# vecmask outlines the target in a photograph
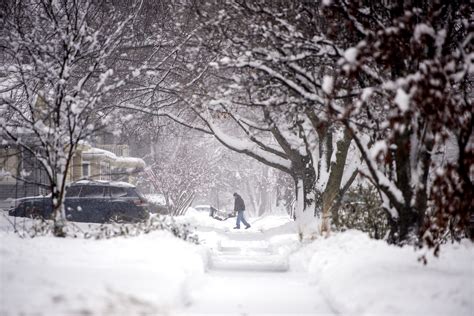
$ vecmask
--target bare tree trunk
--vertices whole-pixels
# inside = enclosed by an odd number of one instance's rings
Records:
[[[266,212],[269,205],[269,201],[270,189],[268,184],[269,174],[269,168],[264,168],[262,171],[263,175],[262,180],[263,178],[263,181],[260,186],[260,202],[259,207],[257,211],[257,216],[261,216]]]
[[[350,187],[357,176],[358,174],[358,170],[355,170],[348,181],[346,183],[343,188],[340,189],[330,209],[330,213],[332,214],[332,220],[337,230],[340,228],[339,213],[339,209],[342,203],[342,200],[345,194]]]
[[[431,153],[434,147],[434,140],[431,135],[427,136],[433,139],[425,141],[426,146],[421,149],[422,151],[420,155],[421,159],[419,163],[419,171],[417,189],[415,193],[415,207],[419,217],[418,220],[418,225],[420,228],[423,224],[423,222],[427,208],[428,194],[428,178],[430,166],[432,160]]]
[[[258,204],[256,201],[256,197],[255,190],[252,190],[248,181],[245,181],[245,185],[250,204],[251,204],[255,214],[257,214],[258,210]],[[249,211],[251,210],[246,210]]]
[[[53,231],[54,236],[59,237],[66,237],[65,226],[65,218],[63,202],[59,192],[56,187],[56,184],[52,184],[51,189],[52,189],[52,193],[51,197],[52,201],[52,212],[54,224]]]
[[[297,204],[300,204],[299,211],[297,214],[302,212],[311,211],[313,217],[315,214],[316,209],[309,210],[308,207],[315,205],[315,175],[314,170],[312,166],[309,168],[303,168],[298,170],[294,176],[295,184],[295,188]]]
[[[331,208],[336,200],[341,188],[341,184],[344,172],[348,151],[352,138],[350,132],[345,128],[343,138],[337,142],[336,149],[336,161],[331,162],[329,178],[322,196],[322,216],[321,233],[330,233],[330,228]]]

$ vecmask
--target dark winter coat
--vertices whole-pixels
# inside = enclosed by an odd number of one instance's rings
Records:
[[[234,211],[245,211],[245,205],[243,200],[241,196],[240,195],[236,195],[235,198]]]

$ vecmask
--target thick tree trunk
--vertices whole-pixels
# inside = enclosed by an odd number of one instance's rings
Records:
[[[432,158],[431,153],[433,149],[434,145],[434,138],[429,140],[425,141],[425,146],[422,150],[420,155],[418,180],[417,188],[415,194],[415,208],[418,213],[418,227],[422,227],[426,212],[427,208],[428,194],[428,177]],[[431,138],[431,135],[427,136]]]
[[[303,157],[300,164],[294,166],[293,172],[293,176],[295,183],[295,188],[297,203],[302,202],[302,210],[306,211],[308,207],[314,205],[315,199],[315,184],[316,176],[315,171],[312,165],[309,160],[309,157]],[[316,213],[313,211],[313,217]]]
[[[316,222],[315,183],[316,178],[314,169],[310,163],[303,163],[299,165],[300,168],[294,170],[293,176],[295,183],[296,200],[295,219],[298,224],[299,233],[300,239],[307,238],[313,238],[318,234],[319,228]]]
[[[343,197],[350,187],[357,176],[358,174],[358,170],[355,170],[349,179],[339,191],[330,209],[330,212],[332,216],[332,221],[335,227],[339,230],[341,225],[340,226],[339,215],[339,209],[342,203],[342,201]]]
[[[344,174],[345,165],[349,148],[352,138],[350,132],[345,128],[343,138],[337,142],[336,149],[336,161],[331,162],[329,177],[324,191],[322,194],[322,216],[321,233],[329,233],[330,229],[331,209],[337,199],[338,195],[340,192],[342,179]]]
[[[403,134],[398,136],[396,142],[397,148],[395,157],[396,161],[396,173],[397,177],[396,182],[397,187],[401,190],[405,201],[404,206],[399,211],[399,218],[398,242],[406,240],[410,231],[415,230],[418,222],[417,215],[414,211],[411,206],[412,193],[411,188],[411,180],[410,155],[410,139],[411,133],[407,131]]]
[[[416,189],[413,193],[412,173],[411,175],[412,168],[410,158],[410,147],[415,146],[410,139],[412,134],[408,131],[398,137],[396,142],[397,146],[397,150],[395,151],[396,173],[397,178],[396,185],[401,191],[405,201],[402,207],[397,209],[399,216],[391,227],[390,238],[389,242],[399,244],[409,242],[412,237],[416,239],[427,209],[427,188],[428,174],[431,161],[431,152],[434,142],[425,142],[429,146],[420,148],[421,152],[419,156],[419,161],[415,162],[418,166],[418,175],[416,179]]]

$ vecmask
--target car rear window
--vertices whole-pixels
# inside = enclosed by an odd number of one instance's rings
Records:
[[[81,192],[81,187],[79,186],[71,186],[66,189],[66,197],[78,197],[79,195],[80,190]]]
[[[80,197],[103,197],[104,193],[104,187],[102,186],[93,186],[85,185],[87,186],[83,186],[81,191],[80,193]]]
[[[127,196],[132,197],[140,197],[135,188],[129,188],[125,189],[127,190]]]
[[[110,192],[112,197],[139,197],[139,196],[135,190],[134,188],[115,187],[110,187]]]

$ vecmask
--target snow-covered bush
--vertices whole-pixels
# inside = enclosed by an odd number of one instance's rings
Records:
[[[173,217],[154,215],[148,221],[131,224],[104,224],[97,227],[89,232],[84,233],[83,238],[105,239],[122,236],[129,237],[138,236],[142,234],[146,234],[158,230],[163,230],[171,232],[175,237],[194,243],[198,244],[199,241],[197,236],[187,223],[176,223]]]
[[[168,208],[166,204],[166,198],[161,194],[145,194],[144,196],[147,201],[148,205],[148,208],[151,213],[155,213],[165,215],[170,213]]]
[[[372,186],[367,186],[359,185],[351,189],[346,193],[340,208],[334,218],[334,223],[337,229],[343,230],[356,229],[367,233],[371,238],[380,239],[384,238],[389,228],[387,217],[382,207],[382,202],[376,189]]]
[[[178,223],[171,217],[167,216],[153,215],[147,221],[128,224],[117,223],[105,224],[92,224],[74,223],[70,222],[64,229],[64,237],[69,238],[102,239],[106,239],[118,237],[133,237],[159,230],[168,231],[178,238],[195,244],[199,243],[198,237],[188,223]],[[14,228],[14,232],[23,238],[33,238],[43,236],[49,236],[54,235],[55,223],[50,220],[25,218],[20,221],[13,223],[7,218]]]

